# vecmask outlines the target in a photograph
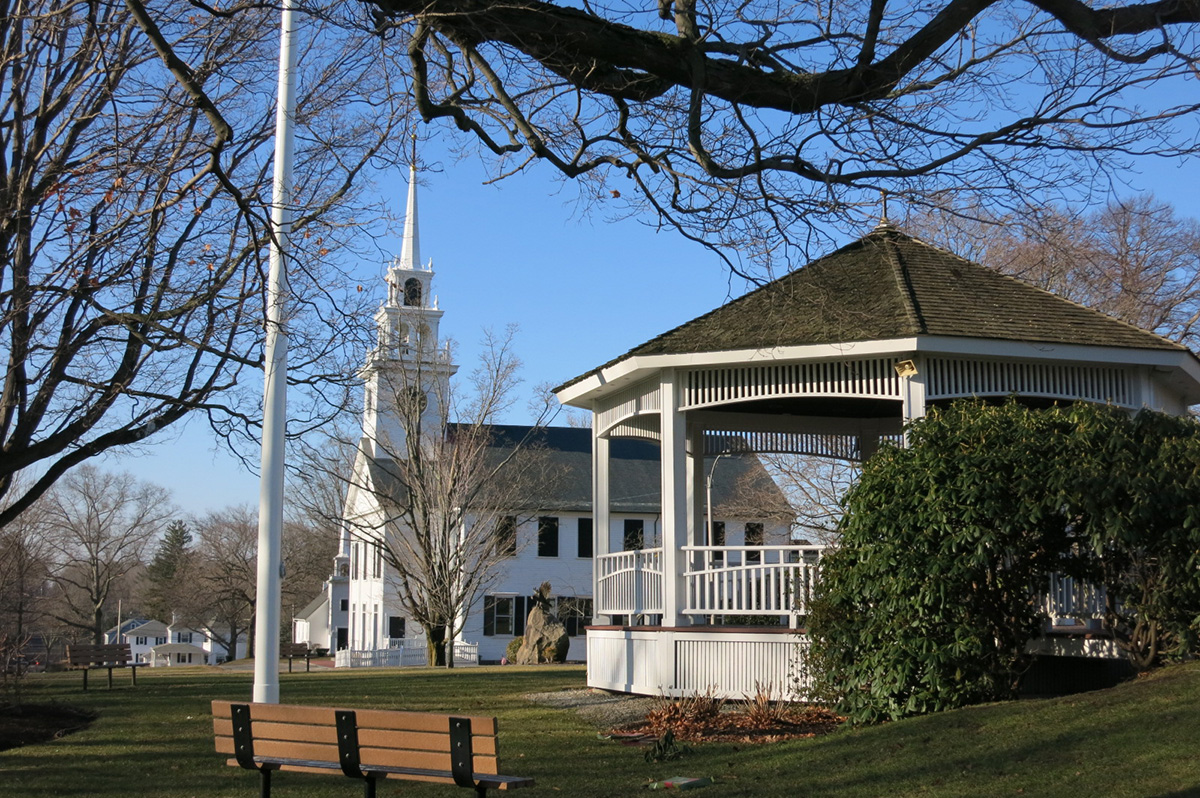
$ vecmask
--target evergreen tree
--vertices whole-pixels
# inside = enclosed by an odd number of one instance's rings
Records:
[[[147,585],[144,598],[144,607],[152,617],[169,623],[173,612],[178,611],[176,597],[186,565],[193,537],[184,521],[176,519],[168,524],[151,562],[147,568]]]

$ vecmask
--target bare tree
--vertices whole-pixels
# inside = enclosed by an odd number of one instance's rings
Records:
[[[253,384],[242,390],[243,372],[261,364],[263,298],[278,38],[277,10],[257,3],[239,3],[220,11],[200,6],[149,8],[137,0],[31,0],[5,6],[0,22],[0,267],[0,348],[7,352],[0,401],[0,527],[15,518],[69,469],[113,447],[134,445],[193,411],[205,413],[220,433],[254,433],[261,397]],[[356,192],[371,163],[400,138],[405,100],[389,87],[384,56],[368,40],[309,15],[299,31],[300,62],[294,239],[299,243],[291,260],[291,371],[315,401],[332,392],[333,404],[307,404],[296,392],[288,410],[300,427],[320,422],[320,413],[339,406],[353,371],[344,357],[357,339],[352,317],[362,300],[340,266],[371,214]],[[17,490],[14,478],[23,471],[36,475]]]
[[[913,216],[908,225],[925,238],[979,262],[1021,278],[1050,291],[1195,348],[1200,342],[1200,220],[1179,217],[1172,206],[1143,194],[1091,212],[1073,212],[1060,208],[1047,208],[1031,214],[994,216],[979,208],[955,208]]]
[[[44,505],[36,504],[0,530],[0,680],[20,679],[27,663],[27,646],[41,622],[47,609],[46,593],[50,575]]]
[[[205,630],[212,639],[225,647],[231,657],[235,656],[237,640],[244,634],[252,636],[255,626],[255,601],[256,597],[258,524],[256,510],[247,506],[234,506],[210,512],[195,521],[196,535],[195,555],[187,579],[192,588],[192,602],[181,608],[178,614],[196,628]]]
[[[127,473],[104,472],[85,464],[64,477],[47,497],[44,509],[53,580],[57,588],[52,616],[70,630],[85,633],[93,642],[100,643],[107,625],[115,616],[115,601],[132,595],[132,579],[145,563],[147,551],[155,537],[175,512],[168,492],[159,486],[140,481]]]
[[[543,159],[567,177],[584,179],[584,192],[627,211],[645,206],[685,234],[769,263],[787,258],[826,223],[851,218],[860,225],[862,205],[876,215],[878,189],[918,202],[931,188],[987,195],[995,206],[1023,207],[1027,198],[1089,190],[1097,173],[1134,154],[1176,155],[1195,151],[1193,81],[1200,7],[1190,2],[1126,2],[1098,9],[1077,0],[894,2],[711,3],[694,0],[603,0],[570,7],[545,0],[371,0],[378,29],[408,51],[418,109],[426,120],[446,119],[503,160],[502,174]],[[1181,89],[1151,95],[1144,88],[1164,81]]]
[[[364,448],[355,473],[373,500],[368,507],[350,507],[346,517],[353,535],[375,551],[389,567],[389,574],[406,614],[424,630],[429,646],[431,663],[453,667],[453,657],[447,648],[462,628],[468,606],[493,582],[507,557],[516,551],[515,523],[537,514],[536,498],[556,479],[538,442],[538,431],[552,415],[550,403],[544,405],[534,426],[520,428],[519,438],[506,437],[493,423],[514,401],[520,363],[512,349],[515,326],[502,335],[486,334],[480,364],[468,377],[469,390],[457,389],[440,374],[429,374],[418,357],[405,369],[393,371],[396,416],[405,439],[376,441],[379,452],[368,467]]]

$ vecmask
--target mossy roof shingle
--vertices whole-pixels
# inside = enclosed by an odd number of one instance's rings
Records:
[[[608,363],[560,386],[566,387],[606,367],[634,356],[681,354],[897,339],[922,335],[1163,350],[1188,351],[1182,345],[973,262],[889,228],[881,228],[848,245],[689,322],[656,337]]]

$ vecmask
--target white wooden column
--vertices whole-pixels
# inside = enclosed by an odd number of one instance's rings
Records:
[[[661,400],[661,470],[663,577],[663,626],[681,626],[686,622],[682,612],[684,605],[684,570],[686,563],[681,547],[687,544],[688,498],[687,465],[687,440],[685,414],[678,409],[677,374],[673,368],[662,371],[660,396]]]
[[[594,606],[599,607],[599,569],[594,565],[598,558],[611,552],[610,491],[610,442],[608,437],[597,432],[594,414],[593,416],[592,450],[593,536],[593,588],[592,593]],[[611,615],[594,614],[593,622],[599,625],[611,623]]]
[[[902,422],[906,424],[925,415],[926,405],[926,364],[923,358],[913,357],[913,362],[917,370],[915,374],[900,375],[902,401]]]
[[[687,526],[689,531],[688,539],[689,545],[704,545],[709,544],[707,528],[705,438],[705,430],[701,424],[689,424],[688,429],[688,456],[687,460],[688,508]],[[693,554],[689,557],[685,557],[685,568],[698,568],[704,560],[704,555]],[[685,582],[685,603],[688,599]]]

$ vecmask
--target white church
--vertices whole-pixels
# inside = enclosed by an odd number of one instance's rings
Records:
[[[364,384],[362,434],[345,505],[342,536],[334,571],[321,594],[294,617],[293,640],[336,652],[338,666],[426,664],[424,631],[409,617],[397,595],[396,575],[377,545],[384,534],[403,535],[403,529],[391,528],[383,503],[403,498],[391,457],[405,450],[406,426],[400,403],[418,401],[421,434],[446,434],[442,428],[444,387],[458,369],[438,332],[443,312],[433,294],[433,264],[420,259],[415,171],[411,172],[402,250],[386,269],[387,297],[376,313],[377,342],[360,374]],[[583,428],[500,425],[490,427],[490,445],[498,454],[531,437],[557,477],[502,514],[513,538],[506,555],[470,606],[461,608],[463,626],[454,645],[456,665],[502,661],[513,638],[522,636],[532,594],[542,582],[550,581],[559,615],[571,639],[568,661],[587,660],[586,627],[592,623],[596,552],[629,552],[629,579],[635,580],[644,563],[640,551],[661,551],[663,535],[659,445],[651,441],[628,439],[605,447],[608,461],[605,535],[595,528],[592,502],[595,486],[592,430]],[[788,543],[787,502],[754,455],[727,452],[709,463],[712,528],[722,544],[733,546]],[[749,493],[764,511],[745,518],[743,497]],[[630,623],[660,622],[660,616],[637,613],[623,619]],[[468,511],[465,526],[475,520]]]

